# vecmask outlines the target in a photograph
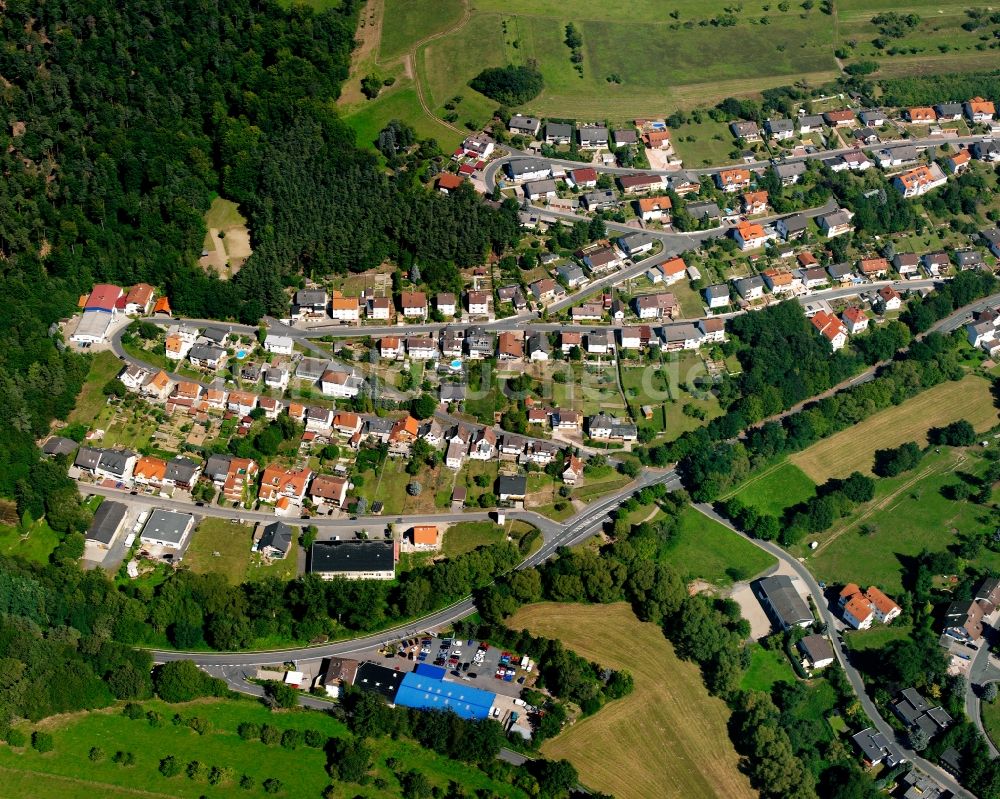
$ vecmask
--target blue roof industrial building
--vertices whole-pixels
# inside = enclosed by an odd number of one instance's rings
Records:
[[[395,704],[402,706],[422,709],[449,710],[466,719],[487,719],[495,699],[494,693],[455,682],[444,682],[446,671],[441,668],[425,664],[418,664],[415,671],[405,675],[395,697]]]

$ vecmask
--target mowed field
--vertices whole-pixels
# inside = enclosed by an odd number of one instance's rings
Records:
[[[817,484],[821,484],[831,477],[845,477],[856,470],[870,474],[875,450],[897,446],[908,441],[926,444],[926,433],[932,427],[938,427],[960,419],[966,419],[979,431],[990,429],[998,423],[998,415],[987,380],[970,374],[961,380],[942,384],[924,392],[898,406],[879,412],[861,423],[820,441],[799,453],[790,456],[789,460]]]
[[[513,628],[527,628],[534,634],[560,639],[583,657],[609,667],[628,670],[634,678],[635,690],[630,696],[606,706],[596,714],[576,723],[542,747],[545,757],[569,759],[579,770],[581,781],[590,788],[614,794],[618,799],[725,797],[736,799],[756,796],[738,766],[738,757],[729,740],[726,725],[730,713],[724,703],[708,694],[696,665],[679,659],[657,625],[638,621],[628,604],[592,605],[544,603],[524,607],[507,622]]]
[[[809,499],[815,494],[815,484],[801,469],[786,460],[753,475],[745,482],[724,498],[736,497],[746,505],[756,508],[760,512],[780,517],[786,508]]]

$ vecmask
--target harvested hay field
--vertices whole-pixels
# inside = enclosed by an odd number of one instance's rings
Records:
[[[818,485],[833,477],[846,477],[855,470],[870,474],[875,451],[898,446],[908,441],[915,441],[922,446],[927,443],[927,430],[962,419],[970,421],[977,431],[989,430],[1000,421],[987,381],[981,377],[970,375],[959,381],[942,384],[923,392],[900,405],[879,412],[862,422],[814,444],[801,452],[790,456],[789,460]]]
[[[696,664],[680,660],[658,626],[638,621],[628,604],[594,605],[543,603],[524,607],[507,622],[511,628],[527,628],[534,634],[557,638],[585,658],[613,668],[626,669],[634,676],[635,690],[630,696],[610,704],[594,715],[579,721],[543,745],[542,752],[547,758],[570,760],[579,770],[581,781],[591,789],[611,793],[619,799],[726,797],[737,799],[756,796],[738,766],[738,757],[727,735],[728,709],[720,699],[709,696]]]
[[[250,234],[246,224],[247,220],[240,214],[237,203],[216,197],[204,218],[207,231],[203,245],[203,254],[198,262],[205,270],[214,270],[221,279],[227,279],[236,274],[251,254]]]

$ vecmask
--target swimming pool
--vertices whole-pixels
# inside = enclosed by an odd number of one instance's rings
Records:
[[[462,361],[459,359],[454,359],[449,364],[450,368],[454,371],[459,371],[462,367]]]
[[[236,357],[240,360],[244,359],[247,355],[247,354],[246,350],[241,349],[236,352]]]

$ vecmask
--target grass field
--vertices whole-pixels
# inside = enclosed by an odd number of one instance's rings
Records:
[[[878,480],[875,500],[859,507],[851,516],[837,522],[828,532],[808,537],[818,542],[817,550],[810,552],[803,547],[799,553],[817,577],[831,584],[855,582],[861,585],[876,584],[891,594],[901,589],[904,569],[923,549],[938,553],[959,542],[959,533],[968,535],[992,533],[995,527],[980,507],[970,502],[957,502],[942,496],[941,488],[959,482],[955,471],[972,472],[981,471],[981,462],[958,450],[943,449],[941,453],[926,455],[919,467],[896,478]],[[978,568],[1000,569],[1000,555],[985,548],[975,561]]]
[[[912,632],[912,625],[895,622],[888,626],[882,625],[876,625],[868,630],[848,630],[843,633],[844,640],[851,650],[863,651],[871,649],[882,649],[890,641],[908,639]]]
[[[997,425],[998,417],[988,382],[983,378],[970,375],[959,381],[945,383],[923,392],[900,405],[880,412],[854,426],[818,442],[800,453],[794,454],[788,459],[819,485],[831,477],[844,477],[856,470],[869,473],[873,463],[874,452],[878,449],[894,447],[910,440],[925,445],[927,429],[961,419],[969,420],[979,432]]]
[[[442,554],[452,557],[463,554],[479,547],[497,543],[504,538],[503,528],[490,521],[471,521],[451,525],[445,533],[442,548]]]
[[[679,660],[658,626],[638,621],[627,604],[591,605],[544,603],[524,607],[508,621],[509,627],[530,629],[531,633],[559,639],[582,656],[605,666],[628,670],[634,678],[635,692],[574,725],[543,745],[542,752],[548,758],[567,758],[578,768],[582,782],[590,788],[614,794],[619,799],[646,799],[650,797],[750,797],[755,795],[738,767],[738,759],[725,731],[729,712],[721,700],[708,696],[696,664]]]
[[[783,461],[752,476],[734,491],[727,495],[725,499],[735,496],[748,506],[754,507],[761,512],[780,517],[785,509],[806,500],[814,496],[816,486],[802,470],[788,461]]]
[[[318,797],[331,781],[325,770],[325,752],[300,745],[296,750],[241,740],[235,731],[240,722],[269,723],[281,729],[316,729],[334,738],[346,735],[344,725],[325,714],[303,711],[274,714],[250,700],[208,700],[180,706],[148,701],[143,706],[162,714],[163,726],[154,728],[144,719],[131,721],[116,710],[56,717],[40,724],[53,734],[55,747],[49,754],[0,746],[1,795],[40,798],[137,796],[192,799],[203,796],[266,796],[261,784],[271,776],[280,779],[284,786],[280,797]],[[471,791],[482,789],[506,797],[524,797],[523,793],[490,779],[474,768],[444,759],[414,743],[387,739],[368,740],[374,753],[372,774],[387,781],[383,790],[371,783],[363,795],[387,799],[401,795],[401,787],[385,759],[395,757],[407,768],[415,768],[425,774],[434,786],[446,787],[449,780],[457,780]],[[232,768],[234,776],[216,787],[181,775],[166,779],[158,771],[159,760],[173,754],[184,766],[191,761]],[[172,725],[169,720],[178,712],[186,718],[197,716],[210,724],[209,731],[201,736],[185,725]],[[335,781],[334,797],[356,797],[358,786]],[[136,763],[126,768],[111,762],[118,750],[133,752]],[[102,747],[107,756],[97,763],[87,757],[92,746]],[[237,784],[243,773],[254,778],[255,788],[243,791]]]
[[[26,534],[22,535],[22,531],[17,527],[0,525],[0,552],[4,555],[11,555],[41,563],[47,563],[51,554],[61,540],[61,535],[55,531],[42,519],[34,523]]]
[[[679,534],[675,543],[661,556],[679,571],[686,580],[701,579],[717,585],[728,585],[737,580],[748,579],[768,569],[776,563],[775,558],[730,530],[688,506],[682,513]]]
[[[415,128],[419,137],[436,139],[445,151],[450,151],[461,142],[462,135],[423,113],[416,91],[413,86],[393,90],[362,106],[346,116],[346,120],[355,131],[358,144],[372,147],[380,132],[391,119],[405,120]]]
[[[783,681],[791,683],[796,681],[795,673],[784,652],[768,650],[756,643],[750,646],[750,664],[743,678],[741,686],[744,690],[751,690],[762,691],[770,693],[775,683]]]
[[[379,49],[379,60],[385,61],[401,56],[410,50],[416,42],[436,33],[447,30],[456,25],[463,15],[463,0],[384,0],[385,10],[385,22],[382,27]]]
[[[1000,741],[1000,700],[996,700],[992,703],[986,702],[981,702],[981,715],[983,724],[990,739],[995,745]]]
[[[246,578],[251,552],[251,527],[245,525],[233,523],[225,519],[208,517],[204,519],[195,531],[183,562],[195,573],[217,572],[224,575],[231,585],[239,584]]]
[[[86,424],[92,423],[97,417],[107,404],[107,398],[102,391],[104,385],[118,374],[122,367],[122,363],[111,351],[102,351],[93,356],[86,380],[76,400],[75,406],[68,419],[69,423],[78,422]]]

